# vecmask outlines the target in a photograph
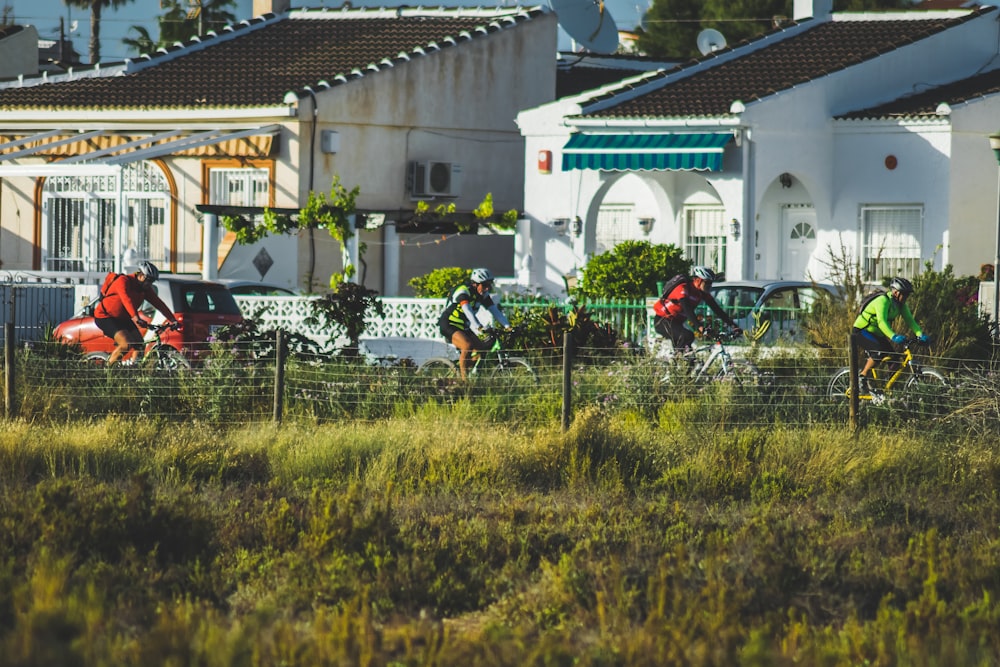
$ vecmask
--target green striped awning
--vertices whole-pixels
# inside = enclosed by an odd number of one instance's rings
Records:
[[[579,133],[572,135],[563,148],[562,170],[585,169],[631,171],[640,170],[696,170],[721,171],[724,147],[733,137],[733,133],[721,133],[618,134],[595,134]]]

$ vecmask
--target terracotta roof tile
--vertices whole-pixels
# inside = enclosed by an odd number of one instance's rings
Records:
[[[989,95],[1000,93],[1000,69],[985,73],[903,97],[888,103],[838,116],[841,119],[880,119],[892,117],[924,117],[937,116],[937,108],[943,102],[953,107]]]
[[[938,17],[920,18],[920,14],[909,13],[907,18],[894,19],[882,17],[872,20],[855,19],[826,21],[809,28],[803,23],[804,31],[715,66],[681,77],[674,71],[660,75],[667,83],[651,92],[586,115],[600,117],[630,118],[715,116],[728,114],[733,101],[751,102],[870,59],[978,16],[977,12],[944,18]],[[779,29],[757,39],[724,49],[686,64],[682,68],[695,67],[742,47],[748,47],[758,40],[772,38],[786,29]],[[612,101],[615,95],[612,91],[603,100]],[[979,11],[994,11],[991,6]]]
[[[557,70],[557,82],[556,97],[560,98],[590,90],[634,76],[641,73],[633,69],[607,68],[601,67],[576,66],[568,69],[561,68]]]
[[[139,58],[122,75],[75,79],[29,86],[0,88],[0,109],[126,109],[269,106],[282,104],[285,93],[326,81],[331,85],[387,66],[402,53],[415,57],[494,32],[537,15],[540,10],[522,11],[507,9],[510,19],[460,13],[430,12],[425,15],[413,15],[416,10],[398,18],[393,12],[368,12],[371,18],[358,17],[363,10],[352,11],[353,18],[344,18],[341,12],[295,12],[281,19],[255,20],[224,34],[189,43],[154,56],[148,62]]]

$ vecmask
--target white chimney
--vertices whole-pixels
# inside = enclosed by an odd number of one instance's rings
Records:
[[[279,14],[288,11],[290,7],[290,0],[253,0],[252,11],[253,9],[253,16],[260,16],[269,13]]]
[[[832,10],[832,0],[794,0],[793,17],[796,21],[811,17],[822,19],[828,18]]]

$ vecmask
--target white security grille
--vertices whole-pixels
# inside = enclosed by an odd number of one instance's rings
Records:
[[[901,276],[912,278],[920,272],[921,255],[920,243],[923,213],[923,208],[918,206],[900,207],[885,207],[872,206],[861,208],[861,259],[865,278],[872,282],[880,282],[885,277]]]
[[[705,265],[718,272],[724,272],[726,266],[727,240],[725,218],[725,210],[721,207],[685,207],[683,215],[685,221],[684,254],[696,265]]]
[[[238,206],[251,206],[264,207],[270,204],[270,188],[269,173],[268,169],[248,168],[214,168],[210,170],[209,197],[209,203],[215,205]]]
[[[601,254],[611,250],[622,241],[632,238],[629,233],[633,222],[633,206],[629,204],[604,204],[599,209],[595,234],[595,254]]]
[[[45,179],[42,198],[43,224],[42,252],[45,269],[60,271],[106,271],[114,269],[116,258],[129,248],[134,248],[137,256],[166,264],[169,259],[168,241],[170,237],[167,229],[170,195],[168,183],[160,169],[151,163],[141,162],[125,165],[121,179],[123,191],[121,200],[125,205],[125,220],[119,220],[118,176],[55,176]]]

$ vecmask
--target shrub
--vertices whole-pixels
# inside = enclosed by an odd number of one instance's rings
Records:
[[[457,267],[443,267],[434,270],[422,276],[418,276],[410,279],[409,284],[418,298],[447,298],[452,290],[458,286],[467,283],[471,277],[471,269],[465,269]]]
[[[345,350],[349,355],[356,354],[360,338],[366,327],[365,317],[370,313],[384,318],[384,307],[376,292],[356,283],[340,282],[334,291],[310,302],[311,314],[305,319],[306,324],[342,330],[350,342],[349,347]]]
[[[657,282],[666,280],[678,273],[688,273],[691,261],[683,258],[681,249],[671,245],[656,245],[643,241],[624,241],[609,251],[591,258],[585,267],[580,285],[570,291],[573,296],[587,300],[630,299],[640,299],[657,293]]]
[[[979,316],[977,303],[970,296],[978,291],[978,278],[969,276],[955,277],[951,264],[936,272],[931,262],[927,260],[923,273],[913,278],[914,291],[907,303],[916,320],[933,341],[934,356],[967,359],[988,359],[991,353],[991,339],[987,320]],[[839,251],[829,250],[829,267],[832,282],[841,288],[841,299],[822,294],[804,325],[811,342],[822,347],[842,349],[847,345],[848,337],[863,299],[873,289],[865,281],[860,263],[842,245]],[[901,320],[893,324],[896,330],[905,333],[905,325]]]
[[[954,277],[952,266],[948,265],[940,272],[934,271],[928,261],[922,274],[915,277],[913,281],[915,290],[907,302],[918,322],[933,336],[936,353],[957,358],[986,360],[990,357],[992,346],[988,320],[980,316],[977,302],[968,295],[978,293],[978,279],[972,276]]]

